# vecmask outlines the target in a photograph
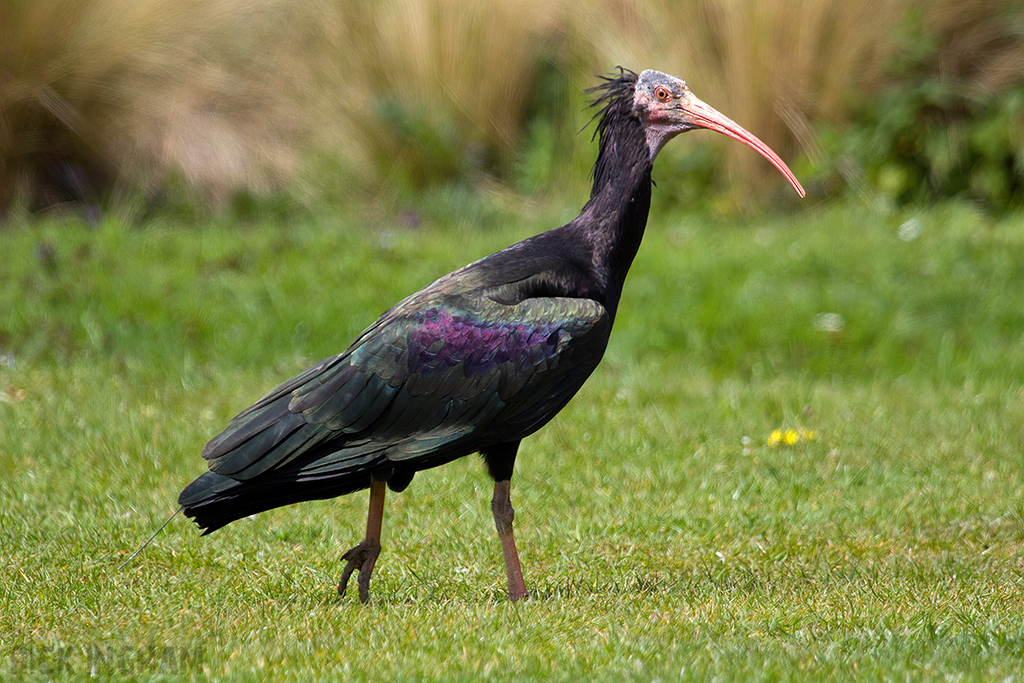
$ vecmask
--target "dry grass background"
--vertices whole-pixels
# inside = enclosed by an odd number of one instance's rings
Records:
[[[854,2],[839,0],[588,0],[382,0],[373,4],[345,0],[5,0],[0,7],[0,207],[17,200],[41,206],[137,187],[154,194],[170,176],[180,178],[199,197],[215,205],[240,190],[266,194],[301,178],[314,196],[327,179],[311,171],[310,157],[329,158],[365,187],[384,182],[400,173],[417,185],[465,172],[466,165],[498,178],[514,164],[540,95],[578,129],[586,119],[580,91],[618,63],[634,69],[656,68],[685,77],[702,97],[756,133],[787,158],[819,155],[813,134],[817,122],[842,123],[856,102],[884,82],[886,64],[899,49],[899,26],[914,11],[940,47],[938,68],[973,88],[995,89],[1024,76],[1024,36],[1004,19],[1023,4],[1018,0],[961,0]],[[769,169],[738,146],[722,146],[734,182],[757,183]],[[553,73],[558,87],[540,87]]]
[[[292,67],[310,56],[300,51],[301,39],[293,34],[293,20],[301,17],[299,5],[265,0],[93,0],[16,1],[5,6],[0,50],[0,197],[39,190],[61,194],[53,173],[72,173],[65,162],[85,162],[87,175],[99,174],[153,191],[169,173],[179,174],[208,200],[218,201],[240,186],[262,192],[293,174],[298,167],[299,133],[313,123],[302,116],[303,84],[292,79]]]

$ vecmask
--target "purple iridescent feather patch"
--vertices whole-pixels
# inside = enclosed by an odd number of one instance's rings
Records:
[[[442,308],[434,307],[420,312],[415,319],[419,324],[411,329],[408,341],[409,372],[420,374],[432,374],[444,372],[462,363],[466,377],[481,374],[508,361],[523,370],[541,361],[550,359],[557,354],[560,322],[534,322],[486,321],[455,315]]]

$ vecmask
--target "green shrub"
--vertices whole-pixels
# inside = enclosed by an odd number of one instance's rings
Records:
[[[1024,19],[1015,8],[1017,1],[992,4],[967,3],[953,12],[937,13],[938,19],[917,11],[908,14],[895,39],[900,48],[870,92],[860,99],[847,128],[822,131],[822,144],[832,152],[831,172],[860,176],[889,203],[903,204],[949,197],[967,197],[997,211],[1024,204]]]

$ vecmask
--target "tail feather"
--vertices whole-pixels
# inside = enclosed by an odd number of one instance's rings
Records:
[[[208,534],[232,522],[257,513],[294,503],[312,500],[331,498],[370,487],[370,468],[363,471],[352,472],[348,476],[310,480],[301,480],[295,475],[277,476],[250,481],[240,481],[208,471],[189,484],[180,495],[178,501],[186,515]]]

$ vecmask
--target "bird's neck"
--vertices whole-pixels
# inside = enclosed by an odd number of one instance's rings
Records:
[[[594,277],[605,296],[605,304],[614,315],[626,275],[639,248],[647,222],[650,205],[652,183],[651,178],[652,162],[646,140],[639,122],[631,119],[608,131],[602,140],[599,156],[594,171],[594,183],[591,196],[577,220],[582,236],[591,246]]]

